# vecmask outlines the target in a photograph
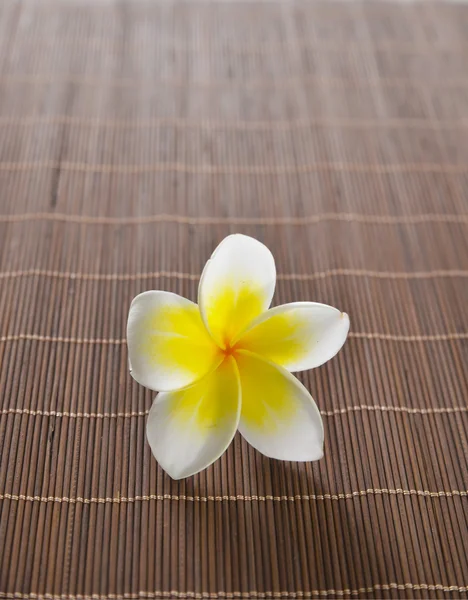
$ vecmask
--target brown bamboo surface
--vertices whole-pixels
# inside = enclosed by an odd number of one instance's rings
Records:
[[[0,3],[0,598],[93,600],[151,598],[461,598],[468,592],[468,201],[468,5],[431,2],[222,1],[4,0]],[[338,357],[323,367],[300,375],[322,410],[326,434],[325,457],[316,464],[285,463],[264,458],[237,436],[225,456],[200,475],[175,483],[156,465],[145,439],[145,421],[154,395],[130,379],[124,335],[130,299],[145,289],[166,289],[196,300],[199,272],[219,240],[235,231],[262,239],[273,251],[279,273],[275,303],[312,299],[337,306],[351,315],[351,337]]]

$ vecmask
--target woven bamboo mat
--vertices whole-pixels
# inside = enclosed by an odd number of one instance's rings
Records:
[[[459,4],[360,2],[106,2],[23,1],[0,3],[0,598],[118,599],[149,598],[465,598],[468,584],[468,391],[466,370],[468,286],[468,7]],[[231,232],[243,232],[264,241],[276,256],[279,278],[275,303],[315,299],[348,311],[353,330],[341,355],[320,369],[300,375],[323,413],[326,434],[325,459],[315,464],[282,463],[262,457],[238,436],[225,455],[202,475],[174,483],[158,467],[145,440],[145,418],[154,396],[129,377],[124,336],[128,307],[134,294],[159,287],[195,299],[200,270],[218,242]]]

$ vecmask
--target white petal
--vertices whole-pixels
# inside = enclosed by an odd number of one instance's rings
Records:
[[[266,312],[254,321],[238,342],[237,347],[245,349],[260,355],[282,366],[290,371],[299,371],[317,367],[323,364],[336,355],[345,342],[349,329],[350,324],[348,315],[330,306],[318,303],[306,302],[297,302],[276,307]]]
[[[130,308],[127,327],[127,340],[131,373],[138,382],[152,390],[166,390],[179,389],[193,383],[215,368],[223,358],[209,335],[201,319],[200,313],[197,305],[178,295],[161,291],[150,291],[138,295],[133,301]]]
[[[154,401],[147,423],[147,437],[153,453],[162,468],[174,479],[180,479],[194,474],[204,469],[220,457],[230,444],[236,432],[239,420],[241,403],[239,378],[236,364],[233,358],[229,357],[214,371],[192,386],[180,391],[160,393]]]
[[[252,320],[266,310],[270,304],[274,293],[276,278],[276,271],[273,256],[266,246],[253,238],[243,235],[237,234],[226,237],[217,248],[206,265],[201,278],[199,288],[199,302],[201,314],[207,328],[220,346],[225,348],[249,325]]]
[[[322,459],[324,434],[321,415],[313,399],[305,387],[285,369],[246,351],[236,351],[236,359],[240,375],[242,394],[242,409],[239,430],[246,440],[264,455],[276,459],[296,461],[312,461]]]

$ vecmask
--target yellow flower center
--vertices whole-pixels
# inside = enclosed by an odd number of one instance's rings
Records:
[[[225,347],[221,349],[222,352],[225,356],[226,357],[232,356],[237,348],[237,344],[231,345],[231,343],[229,342],[225,342]]]

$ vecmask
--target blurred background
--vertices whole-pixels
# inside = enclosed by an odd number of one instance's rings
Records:
[[[159,598],[464,598],[468,587],[468,393],[466,363],[468,286],[467,190],[468,152],[468,7],[462,3],[434,1],[335,0],[2,0],[0,7],[0,597],[56,600]],[[300,376],[322,410],[326,435],[325,458],[316,464],[281,463],[262,456],[237,436],[225,455],[206,471],[175,483],[156,465],[145,439],[145,422],[153,397],[128,375],[125,328],[130,299],[145,289],[167,289],[195,300],[200,270],[221,238],[233,232],[243,232],[264,241],[276,256],[278,276],[275,304],[309,299],[340,307],[351,316],[350,340],[335,361]]]

